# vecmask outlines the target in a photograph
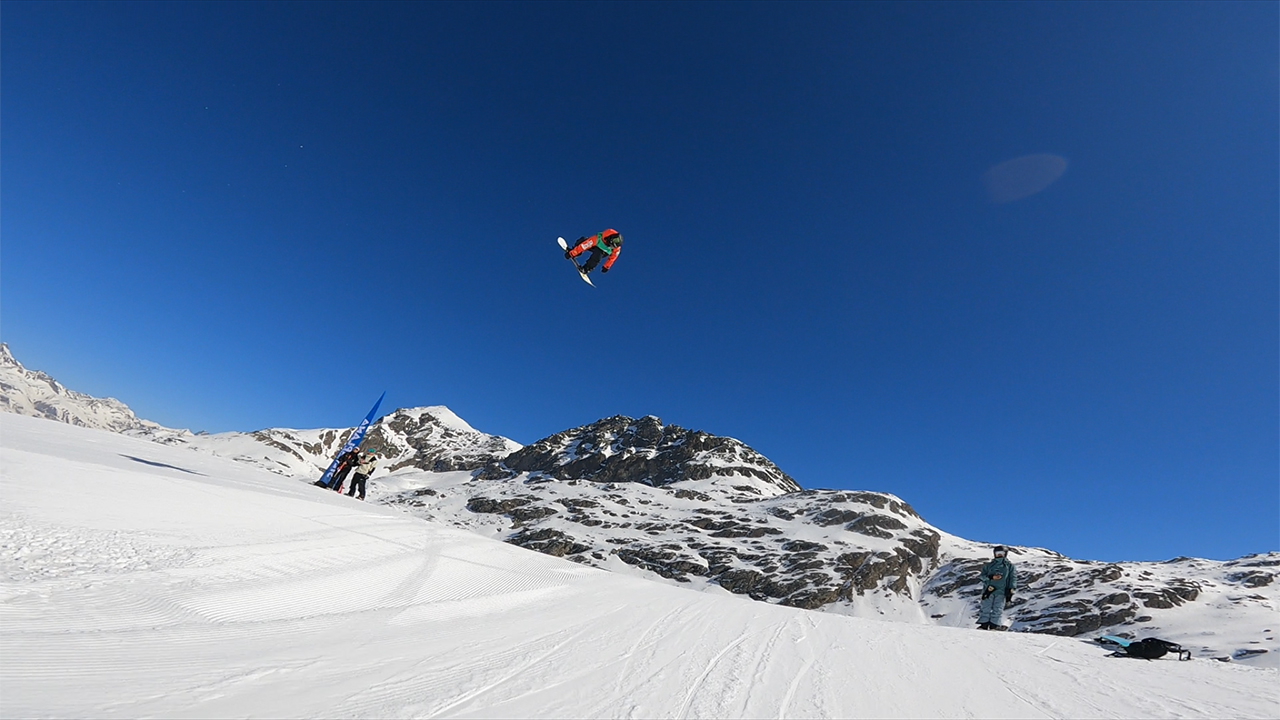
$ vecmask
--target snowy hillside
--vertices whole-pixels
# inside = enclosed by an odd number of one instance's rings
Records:
[[[102,399],[69,390],[43,372],[27,370],[16,361],[6,343],[0,343],[0,411],[29,416],[46,418],[74,425],[118,432],[144,432],[161,429],[159,425],[140,419],[123,403],[113,398]]]
[[[493,458],[503,456],[520,448],[519,444],[508,439],[476,431],[443,406],[398,409],[383,417],[370,428],[362,447],[375,449],[381,455],[384,472],[409,468],[441,471],[478,468]],[[168,444],[180,445],[246,463],[284,475],[310,481],[318,478],[349,437],[351,429],[306,430],[271,428],[248,433],[231,432],[210,435],[168,434],[153,433],[153,439]]]
[[[768,459],[736,440],[663,423],[657,418],[614,417],[552,435],[527,446],[475,430],[443,406],[397,410],[376,422],[365,442],[385,459],[370,484],[369,499],[441,523],[582,564],[672,585],[835,614],[972,628],[978,596],[977,569],[990,555],[990,546],[955,537],[927,523],[902,499],[883,493],[803,489]],[[1182,558],[1162,563],[1106,563],[1068,558],[1041,548],[1012,547],[1011,558],[1021,570],[1021,587],[1005,618],[1012,630],[1070,636],[1110,633],[1136,637],[1157,636],[1181,642],[1199,656],[1271,666],[1280,665],[1280,647],[1273,632],[1280,603],[1280,552],[1223,562]],[[308,482],[319,476],[351,430],[267,430],[200,436],[134,420],[126,434],[225,458]],[[28,415],[45,387],[58,386],[45,375],[24,370],[5,352],[0,365],[6,408]],[[64,418],[86,416],[95,399],[61,390]]]
[[[7,345],[0,342],[0,411],[35,417],[44,417],[75,425],[108,430],[171,445],[186,447],[231,459],[299,479],[313,480],[321,474],[350,434],[352,428],[301,430],[281,428],[211,434],[194,434],[187,430],[167,428],[139,418],[123,403],[111,398],[101,399],[68,390],[44,373],[26,369],[13,357]],[[400,409],[381,418],[370,430],[363,446],[375,448],[382,454],[384,469],[416,468],[435,471],[473,469],[522,448],[519,444],[505,438],[478,432],[444,406]]]
[[[759,601],[854,616],[972,628],[978,600],[977,568],[991,556],[991,546],[964,540],[931,526],[900,498],[883,493],[823,490],[784,492],[774,465],[758,455],[744,457],[737,441],[714,439],[734,459],[709,461],[706,453],[681,450],[698,434],[649,419],[610,418],[533,444],[476,472],[434,473],[405,471],[381,478],[372,486],[370,500],[403,507],[412,514],[584,564],[694,589],[724,590]],[[1162,563],[1108,563],[1074,560],[1040,548],[1011,547],[1011,558],[1020,568],[1022,586],[1005,617],[1015,631],[1092,637],[1105,632],[1135,637],[1158,636],[1181,642],[1200,656],[1275,666],[1280,654],[1274,631],[1280,596],[1275,580],[1280,554],[1259,555],[1228,562],[1183,559]],[[639,457],[647,469],[621,481],[612,463],[636,464]]]
[[[127,436],[0,413],[0,607],[5,625],[0,637],[0,714],[7,717],[278,716],[375,717],[1274,717],[1277,700],[1277,670],[1201,659],[1144,661],[1112,658],[1090,642],[1042,635],[979,632],[919,624],[890,623],[739,600],[722,591],[688,592],[535,553],[319,489],[242,463]],[[444,478],[415,469],[394,477]]]

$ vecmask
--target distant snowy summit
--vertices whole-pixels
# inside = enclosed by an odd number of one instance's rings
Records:
[[[475,531],[526,548],[595,567],[695,589],[731,593],[758,601],[851,615],[970,627],[980,590],[976,571],[990,556],[990,545],[963,540],[929,524],[899,497],[879,492],[806,490],[765,457],[738,440],[664,423],[658,418],[616,416],[560,432],[526,446],[476,430],[443,405],[396,410],[374,423],[363,444],[383,457],[368,497],[432,521]],[[1012,547],[1021,586],[1005,617],[1015,630],[1072,636],[1093,633],[1169,636],[1202,655],[1255,662],[1267,654],[1280,601],[1280,553],[1255,555],[1226,562],[1181,558],[1162,563],[1078,561],[1041,548]],[[137,418],[123,404],[68,391],[46,375],[25,370],[0,345],[0,409],[119,432],[226,457],[307,482],[316,479],[348,437],[352,429],[272,429],[204,435],[169,429]]]
[[[142,432],[160,429],[159,425],[139,418],[123,403],[113,398],[97,398],[67,389],[44,372],[27,370],[13,356],[7,343],[0,343],[0,410],[21,415],[45,418],[73,425],[121,433]]]

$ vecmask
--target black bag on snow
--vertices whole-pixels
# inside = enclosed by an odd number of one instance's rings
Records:
[[[1139,641],[1133,642],[1117,651],[1131,657],[1153,660],[1160,658],[1169,653],[1176,653],[1179,660],[1191,660],[1191,655],[1190,651],[1185,650],[1178,644],[1154,638],[1145,638]]]

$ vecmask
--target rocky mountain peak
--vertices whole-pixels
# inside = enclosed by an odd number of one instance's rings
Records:
[[[549,480],[584,480],[603,483],[639,483],[653,487],[663,487],[678,483],[711,481],[717,490],[760,498],[801,491],[800,486],[764,456],[735,439],[664,424],[659,418],[650,415],[638,419],[620,415],[561,432],[536,442],[484,467],[478,476],[483,479],[508,479],[524,474]]]
[[[411,467],[436,472],[445,472],[478,469],[521,448],[520,444],[504,437],[491,435],[477,431],[443,405],[399,409],[382,418],[371,428],[364,445],[390,460],[390,471]]]

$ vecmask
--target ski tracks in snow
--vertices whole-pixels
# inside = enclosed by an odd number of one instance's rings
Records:
[[[702,690],[703,684],[722,659],[748,638],[748,634],[742,634],[717,653],[706,665],[686,690],[685,698],[676,716],[682,720],[687,717],[695,699]],[[721,693],[716,693],[716,698],[720,697]]]
[[[816,627],[812,617],[797,617],[794,621],[797,626],[801,626],[801,630],[793,641],[796,645],[803,658],[800,668],[793,676],[788,684],[787,689],[778,707],[777,717],[781,720],[788,717],[788,711],[800,685],[806,678],[815,663],[815,657],[811,646],[806,642],[810,635],[803,629],[806,625],[810,630]]]
[[[1275,717],[1276,671],[1212,663],[1113,659],[1080,642],[1045,638],[846,618],[674,588],[589,568],[432,524],[218,459],[46,421],[0,415],[0,624],[2,715],[84,717],[835,717],[938,716],[1017,717]]]

